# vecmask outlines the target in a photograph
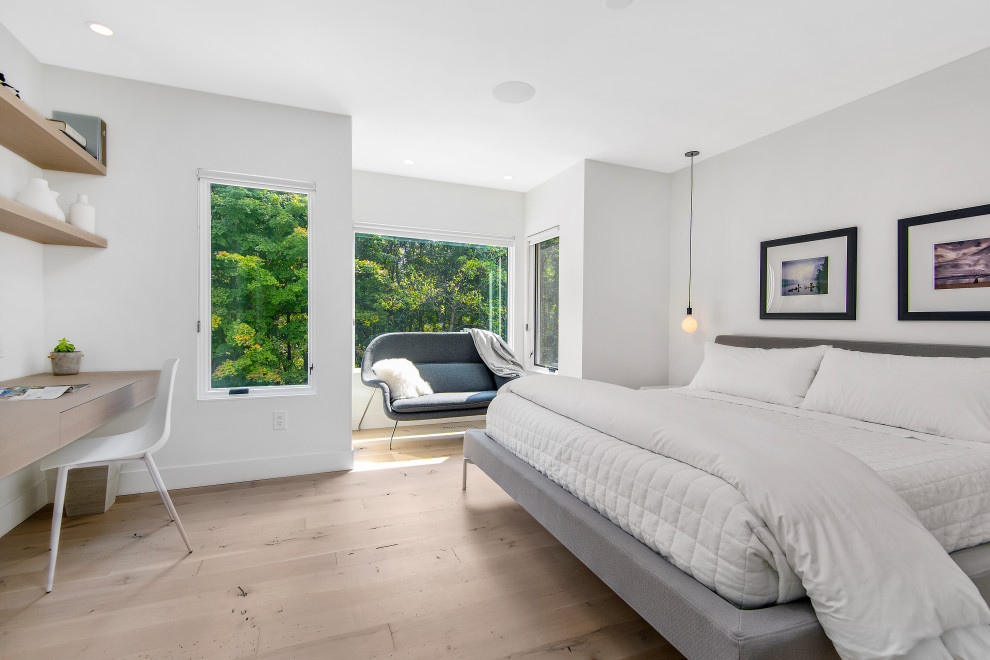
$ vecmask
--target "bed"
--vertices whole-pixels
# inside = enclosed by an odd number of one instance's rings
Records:
[[[680,568],[635,536],[624,522],[616,523],[529,464],[533,457],[523,460],[483,431],[469,431],[465,437],[465,472],[470,461],[483,470],[688,658],[838,658],[833,644],[825,634],[807,597],[793,600],[793,584],[782,578],[780,600],[792,600],[778,604],[764,603],[766,595],[735,594],[730,585],[726,594],[718,595],[718,585],[704,584],[688,574],[695,568],[673,558]],[[827,345],[865,353],[938,357],[990,357],[990,347],[975,347],[734,336],[719,336],[716,344],[744,348],[797,348]],[[975,584],[984,600],[990,593],[990,546],[985,541],[967,548],[964,519],[945,526],[940,540],[946,548],[961,547],[949,556]],[[497,436],[501,431],[495,427],[488,431]],[[773,410],[759,414],[772,417]],[[765,547],[755,554],[767,554]]]

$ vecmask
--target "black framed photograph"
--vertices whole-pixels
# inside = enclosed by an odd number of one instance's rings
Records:
[[[990,321],[990,205],[971,207],[898,220],[898,320],[963,320]]]
[[[857,227],[840,229],[761,242],[760,277],[760,319],[795,319],[856,320]]]

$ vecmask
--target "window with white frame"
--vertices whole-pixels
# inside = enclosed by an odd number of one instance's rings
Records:
[[[529,324],[531,341],[530,356],[533,366],[555,371],[559,368],[559,229],[554,228],[529,237],[530,253],[530,293],[532,301]]]
[[[313,392],[313,357],[311,345],[311,288],[309,280],[311,221],[315,187],[312,183],[200,170],[201,297],[199,393],[202,398],[223,398],[233,395],[257,395],[304,394]]]
[[[367,344],[377,335],[388,332],[451,332],[474,327],[490,330],[509,342],[510,322],[510,301],[509,272],[513,238],[392,227],[359,223],[355,225],[354,318],[355,346],[355,366],[360,366]]]

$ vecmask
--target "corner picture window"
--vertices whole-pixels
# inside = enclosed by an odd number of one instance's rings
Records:
[[[312,393],[313,362],[310,346],[310,226],[314,184],[200,171],[203,307],[200,323],[200,394],[207,398],[240,395],[266,395]]]
[[[532,353],[533,365],[556,371],[559,367],[559,236],[532,241],[533,284],[533,344]]]
[[[360,366],[366,346],[377,335],[390,332],[456,332],[471,328],[488,329],[508,341],[510,239],[455,236],[456,240],[439,240],[445,237],[429,238],[425,230],[421,236],[403,236],[380,233],[359,226],[355,233],[355,287],[354,292],[355,366]]]

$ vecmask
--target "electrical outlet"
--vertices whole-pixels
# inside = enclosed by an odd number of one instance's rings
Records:
[[[274,411],[273,416],[273,430],[287,430],[287,411]]]

